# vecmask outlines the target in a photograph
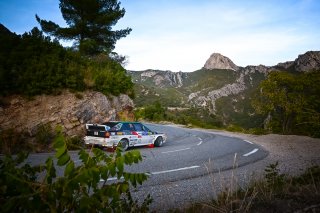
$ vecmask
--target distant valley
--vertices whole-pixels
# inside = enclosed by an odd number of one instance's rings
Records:
[[[136,94],[135,103],[137,107],[142,107],[158,101],[164,106],[170,109],[175,108],[192,108],[205,110],[214,115],[218,116],[224,124],[230,123],[235,123],[249,128],[260,124],[263,120],[256,117],[250,103],[252,95],[259,85],[262,80],[266,79],[267,74],[274,71],[286,71],[295,73],[308,72],[315,70],[320,70],[320,51],[310,51],[298,56],[295,61],[283,62],[271,67],[262,65],[241,67],[234,64],[229,58],[218,53],[213,53],[204,64],[203,68],[193,72],[176,72],[157,70],[133,71],[127,71],[135,85],[135,90]]]

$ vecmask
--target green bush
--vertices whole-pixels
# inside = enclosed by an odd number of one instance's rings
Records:
[[[55,135],[50,125],[51,124],[41,124],[40,126],[39,124],[35,137],[36,143],[40,145],[44,148],[48,148],[52,143],[54,139]]]
[[[83,148],[83,141],[81,137],[77,136],[73,136],[71,137],[67,137],[66,139],[66,143],[68,150],[78,150]]]
[[[122,93],[130,95],[130,97],[134,97],[133,84],[130,77],[126,75],[126,71],[121,65],[110,57],[102,54],[91,58],[81,56],[79,52],[62,47],[56,39],[52,41],[50,37],[46,37],[38,28],[34,28],[28,33],[19,36],[9,32],[6,28],[0,35],[0,43],[6,42],[5,47],[0,49],[0,95],[22,94],[30,97],[41,94],[58,94],[63,89],[69,89],[76,92],[91,89],[102,92],[106,95],[113,95],[117,96]]]
[[[151,199],[148,195],[143,202],[134,201],[130,194],[130,186],[135,187],[147,179],[146,174],[125,172],[125,165],[131,165],[142,160],[140,153],[136,150],[124,153],[118,148],[114,154],[107,155],[102,151],[98,149],[93,149],[88,152],[82,149],[78,154],[82,164],[77,166],[69,155],[65,139],[60,129],[58,129],[54,144],[56,150],[57,166],[56,166],[52,157],[47,158],[45,165],[32,166],[25,162],[28,154],[20,154],[15,157],[8,155],[0,159],[0,211],[4,212],[114,212],[148,212]],[[57,176],[57,167],[64,169],[64,176]],[[114,177],[118,180],[111,183],[108,179]]]

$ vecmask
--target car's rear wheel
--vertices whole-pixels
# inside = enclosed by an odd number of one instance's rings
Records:
[[[163,139],[160,135],[160,137],[158,137],[154,143],[155,146],[157,147],[161,147],[163,144]]]
[[[129,145],[127,140],[125,139],[121,139],[118,144],[118,148],[119,147],[124,151],[126,151],[128,149]]]

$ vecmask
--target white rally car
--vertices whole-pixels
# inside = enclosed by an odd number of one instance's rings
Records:
[[[84,139],[85,144],[89,146],[98,146],[110,148],[115,148],[119,146],[124,150],[126,150],[130,147],[139,146],[152,145],[159,147],[163,145],[166,141],[167,137],[164,133],[160,133],[152,131],[140,122],[127,122],[116,121],[112,122],[108,122],[101,124],[86,124],[86,135]]]

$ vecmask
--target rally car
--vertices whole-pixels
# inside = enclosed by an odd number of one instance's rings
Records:
[[[113,122],[108,122],[101,124],[86,124],[86,135],[84,141],[87,146],[99,146],[113,149],[117,147],[121,147],[125,152],[129,147],[140,146],[144,146],[149,145],[159,147],[165,143],[167,138],[165,134],[152,131],[140,122],[127,122],[115,121]]]

